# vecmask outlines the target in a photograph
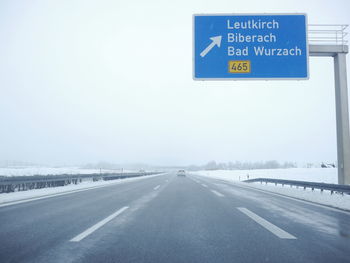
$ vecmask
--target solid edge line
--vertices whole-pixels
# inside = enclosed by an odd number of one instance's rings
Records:
[[[62,193],[57,193],[46,195],[24,199],[19,200],[15,201],[5,202],[7,203],[0,204],[0,208],[3,207],[29,202],[38,200],[45,199],[53,197],[75,193],[81,192],[84,191],[91,190],[104,187],[114,185],[112,184],[106,184],[108,185],[103,185],[86,188],[68,191],[60,192]]]
[[[0,203],[0,208],[13,205],[29,202],[38,200],[45,199],[58,196],[76,193],[84,191],[96,189],[104,187],[113,186],[121,182],[119,178],[117,181],[109,184],[93,186],[86,188],[72,190],[62,191],[64,192],[50,194],[34,197],[12,201],[6,202],[4,203]],[[122,182],[125,183],[127,183],[132,182],[134,181],[130,181],[126,182]],[[159,175],[163,175],[167,173],[162,173],[164,174],[159,174]],[[143,178],[149,178],[147,176]],[[159,176],[158,175],[154,175],[157,176]]]
[[[237,209],[246,215],[269,231],[278,237],[282,239],[297,239],[296,237],[292,235],[273,224],[261,217],[254,213],[248,209],[243,207],[237,207]]]
[[[106,218],[102,220],[97,223],[80,234],[71,239],[70,242],[78,242],[85,238],[86,237],[91,234],[95,231],[100,228],[107,223],[122,213],[127,209],[130,207],[126,206],[118,210],[117,211]]]
[[[314,202],[296,197],[285,195],[281,193],[271,191],[254,187],[252,186],[237,184],[233,182],[225,181],[223,179],[223,182],[228,183],[232,186],[240,187],[242,188],[259,191],[263,193],[278,196],[283,198],[288,199],[307,204],[326,209],[331,211],[338,212],[345,214],[350,215],[350,210],[339,208],[324,204]]]
[[[215,190],[211,190],[211,192],[220,197],[224,197],[224,195],[219,192]]]
[[[254,191],[254,190],[259,192],[259,191],[263,193],[277,196],[282,198],[289,199],[294,201],[303,203],[326,209],[330,211],[338,212],[343,214],[350,215],[350,210],[348,210],[324,204],[318,203],[311,201],[291,196],[290,196],[275,192],[250,186],[249,187],[247,182],[247,185],[243,185],[243,183],[238,184],[234,182],[216,178],[211,178],[207,177],[210,181],[210,179],[218,181],[227,185],[240,188],[247,189]]]

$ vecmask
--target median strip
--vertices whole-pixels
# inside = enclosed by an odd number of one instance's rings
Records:
[[[91,234],[95,231],[100,228],[107,223],[122,213],[127,209],[130,207],[125,206],[109,216],[86,230],[80,234],[70,240],[70,242],[78,242],[85,238],[86,237]]]
[[[246,215],[272,233],[278,237],[282,239],[297,239],[296,237],[292,235],[273,224],[264,219],[246,208],[242,207],[240,207],[236,208]]]
[[[25,191],[11,193],[5,194],[0,194],[0,208],[13,205],[25,203],[38,200],[60,196],[70,194],[96,189],[104,187],[113,186],[117,185],[146,179],[151,178],[162,175],[164,174],[157,174],[153,175],[139,177],[135,177],[127,178],[122,180],[104,181],[100,183],[98,182],[91,182],[87,184],[83,183],[80,185],[69,186],[50,188],[37,189]],[[70,188],[72,190],[67,190]]]
[[[81,192],[89,190],[95,189],[112,185],[113,184],[104,184],[106,185],[102,185],[91,187],[81,189],[66,191],[59,193],[54,193],[41,196],[24,199],[16,201],[12,201],[0,204],[0,208],[12,205],[24,203],[39,200],[54,197],[70,194],[75,193]]]

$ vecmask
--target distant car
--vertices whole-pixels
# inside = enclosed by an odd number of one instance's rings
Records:
[[[186,174],[185,170],[178,170],[177,175],[178,176],[186,176]]]

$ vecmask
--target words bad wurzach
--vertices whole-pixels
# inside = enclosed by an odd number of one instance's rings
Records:
[[[265,43],[276,43],[278,40],[278,36],[272,32],[263,34],[266,29],[271,30],[277,30],[281,28],[279,22],[274,19],[265,19],[267,20],[257,19],[259,20],[252,19],[245,21],[236,21],[227,19],[227,29],[231,31],[227,35],[227,41],[229,44],[227,48],[227,52],[228,56],[248,56],[253,51],[255,56],[302,56],[302,49],[297,46],[290,48],[269,48],[263,45]],[[241,48],[234,47],[234,43],[238,43],[242,44],[247,43],[257,43],[257,45],[251,46],[250,50],[248,46]],[[260,34],[253,33],[255,34],[248,33],[253,29],[255,33],[257,29],[263,32]],[[242,30],[247,30],[247,33],[242,33],[241,34]],[[235,32],[235,30],[239,30],[240,32]]]

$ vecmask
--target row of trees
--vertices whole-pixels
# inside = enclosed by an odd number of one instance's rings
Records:
[[[238,162],[240,161],[232,162],[225,162],[227,163],[221,162],[217,163],[216,161],[211,161],[204,165],[200,166],[190,166],[189,169],[192,170],[239,170],[260,169],[268,169],[289,168],[296,168],[297,164],[292,162],[288,162],[280,163],[279,162],[274,160],[269,160],[271,161],[257,162]]]

